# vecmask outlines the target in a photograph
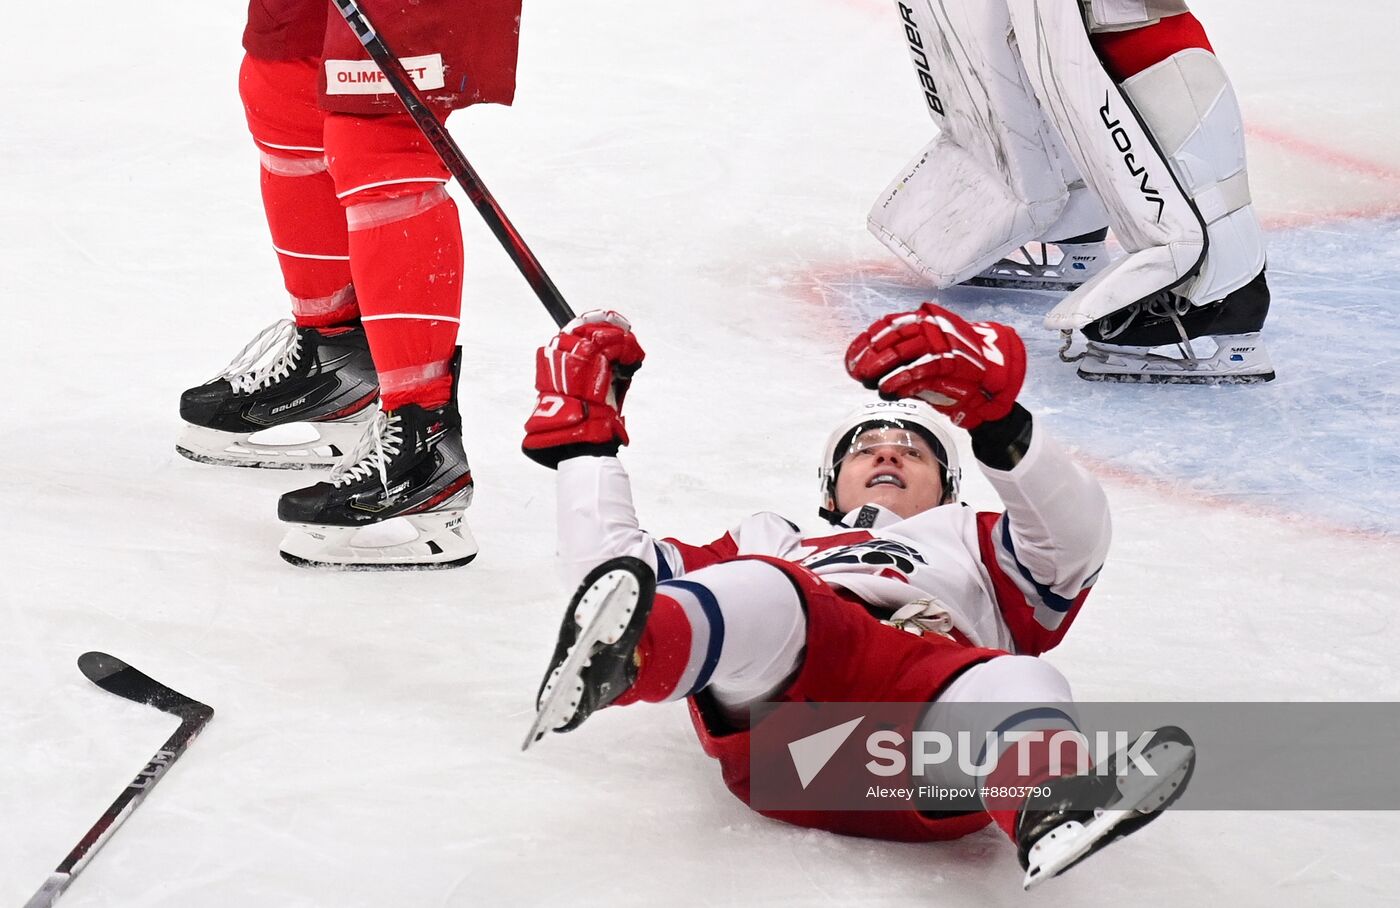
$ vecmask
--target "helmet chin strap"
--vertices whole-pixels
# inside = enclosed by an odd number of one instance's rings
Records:
[[[861,505],[861,515],[856,518],[850,529],[867,529],[875,525],[875,519],[878,514],[879,505]],[[832,526],[843,526],[849,511],[839,511],[833,508],[819,508],[815,511],[824,520]],[[944,497],[938,499],[938,504],[931,508],[925,508],[924,511],[931,511],[935,508],[941,508],[945,505],[958,504],[958,499],[953,498],[952,492],[945,484],[944,491]]]

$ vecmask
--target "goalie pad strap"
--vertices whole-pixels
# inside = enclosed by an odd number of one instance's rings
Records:
[[[1251,204],[1252,200],[1247,173],[1242,170],[1232,176],[1228,177],[1197,193],[1194,200],[1203,220],[1210,225],[1235,212]]]
[[[1187,12],[1188,8],[1184,0],[1081,0],[1084,10],[1085,19],[1090,31],[1094,33],[1132,29],[1151,24],[1161,19]]]

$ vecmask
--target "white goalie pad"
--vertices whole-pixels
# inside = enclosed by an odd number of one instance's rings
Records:
[[[870,212],[867,225],[874,236],[937,289],[956,285],[978,274],[1010,250],[1041,235],[1049,220],[1055,220],[1064,201],[1052,200],[1038,221],[1031,207],[1012,193],[1002,173],[985,169],[975,157],[942,133],[890,184]]]
[[[1046,318],[1047,328],[1075,330],[1170,288],[1198,305],[1214,302],[1249,282],[1263,268],[1263,243],[1249,203],[1240,113],[1234,94],[1215,56],[1204,50],[1185,50],[1117,85],[1103,68],[1091,44],[1077,0],[1029,0],[1011,7],[1011,17],[1034,89],[1048,118],[1060,129],[1075,163],[1108,212],[1110,226],[1128,254],[1067,297]]]
[[[1265,248],[1262,233],[1255,215],[1248,181],[1242,119],[1237,97],[1218,59],[1209,50],[1186,49],[1126,80],[1122,87],[1167,157],[1177,178],[1207,226],[1208,248],[1198,273],[1177,290],[1197,305],[1217,301],[1251,281],[1265,266]]]
[[[1046,319],[1047,328],[1080,328],[1093,320],[1181,282],[1198,267],[1205,250],[1205,227],[1141,122],[1101,64],[1089,40],[1077,0],[1027,0],[1012,7],[1011,16],[1031,82],[1047,116],[1060,129],[1085,180],[1106,208],[1111,228],[1129,255],[1112,265],[1057,306]]]
[[[1085,188],[1054,130],[1040,112],[1011,40],[1007,4],[967,0],[897,0],[896,5],[926,107],[942,131],[893,180],[873,206],[867,222],[872,233],[913,269],[940,288],[962,283],[1026,242],[1067,237],[1096,230],[1106,223],[1105,214]]]

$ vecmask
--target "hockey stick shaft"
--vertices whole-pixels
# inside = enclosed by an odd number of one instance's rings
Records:
[[[183,721],[180,726],[107,809],[51,874],[44,884],[26,904],[24,908],[46,908],[52,904],[96,853],[109,839],[180,755],[205,724],[207,719]]]
[[[562,326],[575,317],[573,311],[449,133],[443,123],[423,99],[397,57],[388,47],[356,0],[333,0],[338,10],[374,62],[379,68],[411,117],[435,150],[449,171],[463,187],[469,199],[518,268],[558,326]]]
[[[181,724],[58,866],[35,894],[26,903],[25,908],[44,908],[51,905],[144,798],[212,717],[214,712],[209,706],[170,689],[119,659],[102,652],[86,652],[77,661],[83,674],[95,684],[110,693],[128,700],[150,706],[180,718]]]

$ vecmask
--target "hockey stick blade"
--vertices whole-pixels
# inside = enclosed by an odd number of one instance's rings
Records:
[[[117,696],[153,707],[176,716],[182,720],[206,721],[214,715],[211,707],[185,696],[158,682],[121,660],[108,654],[93,651],[82,654],[78,660],[79,669],[92,683]]]
[[[184,751],[213,715],[214,711],[210,706],[185,696],[158,682],[116,657],[101,652],[88,652],[79,657],[78,664],[83,674],[96,685],[114,695],[159,709],[181,719],[179,727],[147,763],[47,879],[37,892],[25,904],[25,908],[46,908],[52,904]]]

